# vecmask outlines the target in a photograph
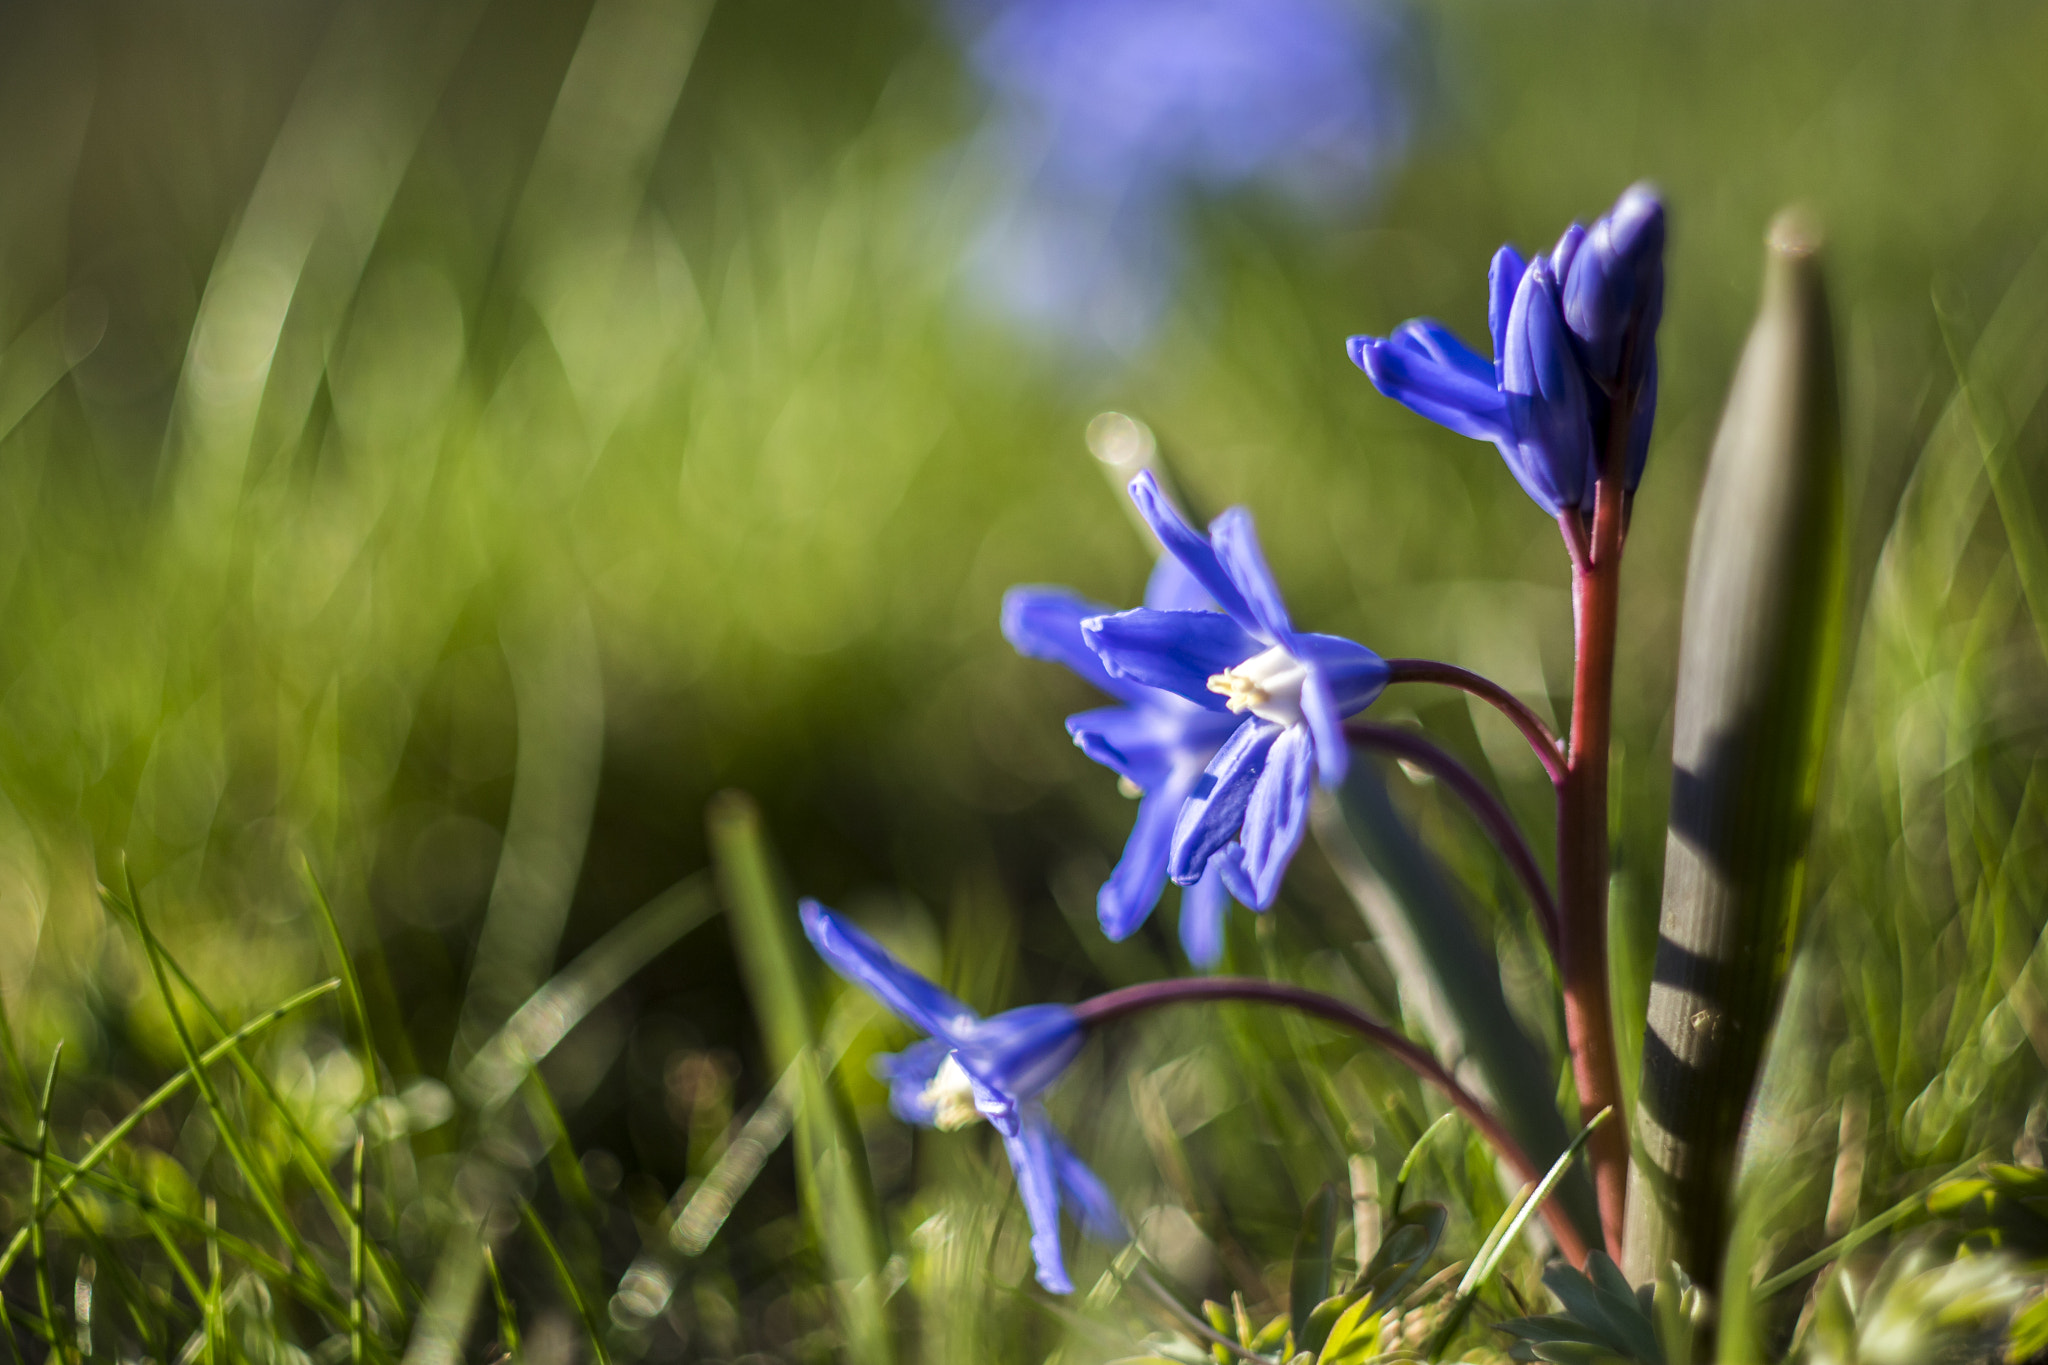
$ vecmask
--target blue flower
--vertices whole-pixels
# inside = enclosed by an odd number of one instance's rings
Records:
[[[1171,692],[1211,711],[1241,717],[1182,805],[1172,834],[1168,873],[1183,885],[1194,883],[1217,858],[1231,893],[1257,910],[1269,907],[1304,832],[1313,781],[1329,786],[1342,780],[1350,756],[1341,721],[1372,703],[1386,684],[1388,668],[1375,653],[1347,639],[1295,631],[1245,509],[1232,507],[1216,519],[1207,538],[1188,525],[1165,499],[1148,471],[1131,482],[1132,499],[1167,548],[1222,611],[1142,609],[1084,620],[1083,636],[1111,676]]]
[[[1004,635],[1023,654],[1060,663],[1122,704],[1070,715],[1066,727],[1084,753],[1118,774],[1123,786],[1140,794],[1138,814],[1121,859],[1098,893],[1098,916],[1107,937],[1119,942],[1135,931],[1155,908],[1167,881],[1169,847],[1178,814],[1219,748],[1237,727],[1237,719],[1169,692],[1110,674],[1084,641],[1082,622],[1111,612],[1062,588],[1020,585],[1005,594],[1002,619]],[[1213,968],[1222,957],[1222,922],[1229,903],[1220,865],[1212,866],[1183,894],[1180,925],[1182,944],[1192,963]],[[1160,558],[1148,584],[1145,605],[1162,610],[1211,611],[1215,603],[1175,557]]]
[[[892,1110],[907,1122],[951,1131],[983,1118],[996,1128],[1008,1153],[1032,1230],[1031,1245],[1040,1285],[1055,1293],[1071,1293],[1059,1239],[1059,1211],[1063,1202],[1086,1230],[1105,1240],[1120,1241],[1127,1235],[1111,1194],[1057,1134],[1037,1097],[1073,1061],[1085,1038],[1072,1010],[1060,1005],[1025,1006],[985,1019],[892,956],[873,939],[812,899],[802,901],[799,914],[807,937],[837,974],[868,991],[894,1015],[931,1036],[900,1053],[876,1059],[877,1073],[889,1082]]]
[[[1571,509],[1590,510],[1604,442],[1617,404],[1630,415],[1623,487],[1632,492],[1640,482],[1653,422],[1657,387],[1656,330],[1662,310],[1664,209],[1653,191],[1641,185],[1630,188],[1590,230],[1573,223],[1550,254],[1526,262],[1510,245],[1500,248],[1489,271],[1489,322],[1495,357],[1491,365],[1434,319],[1411,319],[1386,338],[1350,337],[1349,353],[1381,392],[1459,434],[1494,441],[1522,488],[1553,517]]]

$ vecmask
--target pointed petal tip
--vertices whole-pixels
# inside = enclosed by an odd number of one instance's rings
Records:
[[[1005,590],[1000,607],[1000,629],[1006,641],[1016,647],[1019,633],[1038,588],[1033,585],[1015,585]]]
[[[1052,1294],[1067,1295],[1073,1293],[1073,1286],[1062,1269],[1041,1264],[1037,1269],[1035,1277],[1040,1286]]]
[[[1348,745],[1344,743],[1329,744],[1321,742],[1319,736],[1314,753],[1319,785],[1328,790],[1341,785],[1348,773],[1350,754]]]
[[[1635,182],[1626,188],[1618,198],[1610,215],[1616,218],[1642,216],[1661,216],[1664,212],[1664,203],[1660,191],[1654,182],[1646,179]]]
[[[1647,182],[1639,182],[1624,191],[1608,215],[1610,239],[1617,254],[1624,257],[1648,250],[1661,250],[1665,228],[1665,206],[1655,188]]]
[[[834,927],[832,913],[813,897],[803,897],[799,903],[799,917],[807,938],[816,946],[823,948],[822,937],[829,934]]]
[[[1373,353],[1385,342],[1380,338],[1368,335],[1355,335],[1347,338],[1346,345],[1347,353],[1353,364],[1370,375],[1372,372],[1372,363]]]

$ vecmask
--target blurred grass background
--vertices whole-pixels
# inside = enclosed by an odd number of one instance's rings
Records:
[[[1844,376],[1857,601],[1883,558],[1854,660],[1791,1023],[1802,1045],[1772,1072],[1780,1221],[1760,1232],[1771,1254],[1817,1246],[1857,1094],[1866,1214],[1911,1190],[1915,1173],[2048,1134],[2042,884],[2043,441],[2048,15],[2023,3],[1422,4],[1398,13],[1405,134],[1362,203],[1319,217],[1252,191],[1193,199],[1166,310],[1139,345],[1114,352],[992,311],[960,266],[1002,178],[974,136],[987,103],[939,14],[910,0],[359,2],[11,4],[0,19],[0,982],[27,1077],[65,1045],[52,1126],[76,1152],[181,1062],[139,942],[100,901],[125,859],[168,946],[235,1022],[336,971],[299,864],[315,869],[359,969],[381,1070],[324,1004],[279,1026],[259,1055],[339,1171],[359,1130],[387,1155],[372,1227],[423,1285],[468,1210],[456,1174],[492,1141],[571,1153],[536,1194],[600,1315],[627,1272],[778,1076],[703,872],[714,792],[753,792],[788,884],[857,912],[986,1009],[1176,970],[1170,912],[1122,948],[1101,942],[1091,911],[1130,809],[1059,728],[1085,690],[1001,643],[996,605],[1011,582],[1060,581],[1117,604],[1138,598],[1147,554],[1080,441],[1088,417],[1113,405],[1151,424],[1196,506],[1250,505],[1300,620],[1394,654],[1449,658],[1557,708],[1569,684],[1567,575],[1554,535],[1484,448],[1437,431],[1373,393],[1341,342],[1423,312],[1484,335],[1484,263],[1503,239],[1534,249],[1647,176],[1672,205],[1662,413],[1632,532],[1621,666],[1618,914],[1646,955],[1660,875],[1679,584],[1702,459],[1756,292],[1759,234],[1780,204],[1806,200],[1829,227]],[[1356,1156],[1392,1168],[1433,1111],[1382,1067],[1274,1022],[1227,1013],[1134,1034],[1068,1085],[1078,1133],[1185,1294],[1281,1301],[1301,1204]],[[937,1361],[1128,1354],[1014,1292],[1024,1265],[1003,1163],[978,1137],[908,1134],[883,1115],[863,1058],[900,1040],[851,1001],[836,1009],[845,1083],[917,1351]],[[619,1347],[667,1358],[826,1358],[840,1329],[782,1148],[721,1230]],[[543,1066],[565,1137],[535,1118],[510,1139],[460,1079],[496,1028],[546,980],[650,902],[674,924]],[[1310,853],[1270,921],[1234,923],[1233,960],[1402,1005],[1329,866]],[[1487,920],[1531,1029],[1554,1039],[1539,963],[1511,894],[1462,824],[1401,793]],[[1542,776],[1490,719],[1394,695],[1490,773],[1546,842]],[[503,1270],[531,1349],[569,1353],[569,1302],[539,1248],[512,1235]],[[142,1136],[236,1216],[253,1216],[202,1111]],[[1438,1178],[1483,1233],[1500,1198],[1459,1156]],[[52,1273],[70,1287],[95,1251],[75,1229]],[[1263,1046],[1332,1064],[1331,1079],[1256,1062]],[[29,1216],[29,1165],[12,1166],[8,1225]],[[333,1335],[307,1321],[272,1327],[310,1351]],[[17,1094],[6,1121],[33,1132],[33,1097]],[[35,1302],[19,1261],[5,1294]]]

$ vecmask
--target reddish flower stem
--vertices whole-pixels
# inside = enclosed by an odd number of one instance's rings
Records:
[[[1497,1118],[1455,1079],[1428,1051],[1376,1018],[1336,998],[1285,983],[1245,977],[1208,977],[1157,981],[1119,989],[1082,1002],[1074,1007],[1075,1016],[1086,1028],[1164,1005],[1197,1002],[1234,1001],[1281,1005],[1346,1028],[1366,1038],[1439,1091],[1469,1121],[1521,1181],[1534,1182],[1544,1176]],[[1583,1238],[1561,1207],[1548,1200],[1541,1211],[1560,1249],[1574,1265],[1582,1265],[1590,1251]]]
[[[1411,762],[1444,783],[1464,804],[1492,840],[1527,893],[1554,958],[1560,953],[1563,936],[1559,907],[1532,849],[1510,813],[1471,771],[1432,741],[1406,729],[1362,721],[1350,721],[1345,727],[1347,738],[1353,743]]]
[[[1608,1254],[1623,1258],[1630,1125],[1625,1120],[1610,997],[1606,922],[1609,872],[1608,783],[1615,648],[1626,510],[1622,484],[1631,417],[1624,403],[1613,403],[1602,468],[1596,484],[1592,524],[1582,551],[1572,535],[1575,636],[1575,678],[1566,776],[1558,796],[1558,896],[1562,919],[1561,976],[1566,1032],[1582,1114],[1591,1115],[1610,1105],[1620,1121],[1605,1123],[1592,1135],[1588,1151]],[[1632,391],[1625,374],[1619,393]]]
[[[1547,723],[1530,708],[1498,684],[1473,672],[1448,664],[1426,659],[1390,659],[1385,661],[1389,670],[1389,683],[1433,683],[1454,687],[1493,706],[1507,718],[1527,740],[1554,785],[1562,785],[1566,776],[1564,746]]]

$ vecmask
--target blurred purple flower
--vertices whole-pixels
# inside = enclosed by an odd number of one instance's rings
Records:
[[[1059,1210],[1064,1204],[1088,1232],[1107,1241],[1123,1241],[1126,1230],[1109,1191],[1057,1134],[1037,1097],[1075,1057],[1084,1042],[1083,1029],[1070,1008],[1053,1004],[1025,1006],[985,1019],[891,955],[873,939],[813,899],[800,904],[800,918],[808,939],[837,974],[872,994],[889,1012],[931,1036],[899,1053],[876,1058],[876,1073],[889,1082],[892,1110],[906,1122],[952,1131],[984,1118],[998,1131],[1011,1162],[1032,1231],[1031,1245],[1040,1285],[1054,1293],[1071,1293],[1059,1237]]]
[[[1011,311],[1066,333],[1092,333],[1115,348],[1136,344],[1164,306],[1180,258],[1179,214],[1190,195],[1259,187],[1311,212],[1354,204],[1406,133],[1393,77],[1400,26],[1387,5],[1339,0],[949,0],[972,68],[995,97],[986,145],[1007,167],[1006,203],[985,229],[972,254],[974,273]]]

